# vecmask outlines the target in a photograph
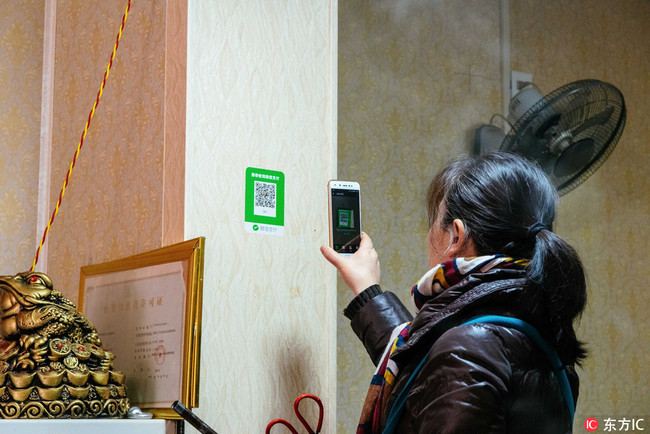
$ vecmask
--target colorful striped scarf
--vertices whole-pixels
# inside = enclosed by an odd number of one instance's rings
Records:
[[[470,274],[477,273],[483,273],[496,268],[509,268],[522,269],[527,266],[529,261],[524,259],[514,259],[500,254],[496,255],[466,258],[457,258],[440,264],[428,271],[411,290],[411,297],[417,314],[427,301],[432,299],[447,289],[457,284]],[[408,339],[411,322],[399,326],[394,330],[380,362],[373,376],[365,401],[356,434],[373,434],[380,433],[380,425],[383,413],[397,376],[399,372],[399,366],[390,358],[394,351],[405,343]]]

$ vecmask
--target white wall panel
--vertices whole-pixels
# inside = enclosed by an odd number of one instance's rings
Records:
[[[201,402],[198,412],[216,431],[227,433],[262,432],[270,420],[281,417],[294,421],[293,400],[301,393],[315,393],[323,399],[326,415],[324,433],[334,426],[336,402],[336,274],[320,255],[318,247],[327,242],[326,182],[335,175],[336,129],[336,1],[252,1],[229,0],[217,2],[189,1],[188,39],[185,237],[206,236],[201,383]],[[281,171],[286,176],[285,233],[281,237],[244,232],[245,171],[248,166]]]

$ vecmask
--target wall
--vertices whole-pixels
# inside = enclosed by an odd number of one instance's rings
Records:
[[[0,4],[0,56],[3,60],[0,64],[0,235],[0,275],[12,274],[29,269],[35,253],[36,207],[38,191],[40,127],[41,123],[41,93],[43,50],[43,2],[38,0],[21,2],[21,7],[14,7],[13,2],[2,0]]]
[[[170,157],[166,151],[165,133],[169,126],[165,105],[168,101],[166,90],[166,5],[180,2],[133,2],[101,99],[92,119],[58,214],[48,236],[48,272],[59,289],[76,302],[80,267],[123,257],[160,247],[163,242],[163,213],[165,198],[165,163]],[[50,199],[49,211],[53,209],[103,78],[127,3],[123,0],[114,0],[93,3],[92,7],[79,8],[79,2],[71,0],[58,0],[56,10],[56,36],[54,70],[54,94]],[[166,244],[182,241],[182,219],[177,239],[166,240]],[[183,194],[182,183],[175,182],[180,198]],[[174,157],[183,161],[182,153]]]
[[[562,198],[557,231],[574,245],[581,255],[587,271],[589,287],[588,305],[577,333],[587,343],[591,354],[580,371],[582,383],[581,394],[576,416],[576,427],[588,417],[621,419],[645,417],[647,430],[650,375],[647,368],[649,361],[647,342],[650,323],[646,312],[650,302],[650,296],[647,290],[646,255],[649,230],[647,221],[650,210],[650,186],[647,174],[650,163],[650,126],[645,115],[650,112],[650,59],[647,42],[650,38],[650,3],[646,1],[611,2],[604,0],[563,2],[558,0],[542,2],[511,1],[512,69],[530,72],[539,86],[547,92],[572,81],[584,78],[596,78],[613,84],[619,88],[625,97],[628,115],[624,133],[616,148],[604,165],[582,185]]]
[[[433,174],[447,158],[470,152],[474,128],[502,110],[499,39],[501,1],[421,2],[356,1],[341,3],[339,13],[339,178],[359,180],[362,186],[362,209],[364,229],[372,238],[382,261],[382,285],[408,300],[408,289],[426,270],[424,190]],[[589,344],[591,356],[580,371],[582,385],[575,426],[580,427],[586,417],[615,418],[645,417],[647,422],[648,382],[647,321],[648,294],[645,283],[648,201],[649,128],[642,115],[648,113],[649,61],[647,45],[650,4],[643,0],[625,2],[589,1],[559,2],[509,1],[510,5],[511,68],[532,73],[535,83],[548,92],[568,82],[583,78],[596,78],[614,83],[625,95],[630,116],[620,144],[603,167],[584,184],[561,199],[556,230],[579,250],[588,272],[590,301],[577,333]],[[342,314],[338,314],[338,432],[354,431],[373,368]],[[339,281],[339,313],[350,299],[349,290]]]
[[[303,393],[315,393],[323,399],[326,420],[322,432],[332,432],[335,418],[335,332],[335,273],[320,255],[319,245],[327,243],[326,181],[335,176],[336,134],[336,1],[271,2],[229,0],[217,2],[189,2],[186,196],[185,217],[185,237],[206,236],[200,397],[201,402],[197,413],[219,433],[263,432],[268,422],[280,416],[298,424],[293,412],[293,400]],[[282,171],[286,178],[285,233],[282,237],[244,232],[244,179],[247,166]]]
[[[339,10],[339,179],[359,180],[362,191],[362,226],[372,239],[381,261],[383,288],[394,292],[407,302],[412,284],[427,270],[425,191],[429,181],[441,165],[451,157],[469,151],[473,125],[488,121],[501,104],[501,88],[499,26],[499,1],[421,2],[357,1],[341,2]],[[340,280],[339,285],[337,432],[354,432],[374,367],[341,312],[351,298],[351,293]]]

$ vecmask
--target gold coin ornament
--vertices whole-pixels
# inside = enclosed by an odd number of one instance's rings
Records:
[[[78,359],[82,361],[85,361],[89,359],[91,354],[90,352],[84,345],[74,343],[72,347],[73,352],[77,358]]]
[[[62,358],[66,356],[71,352],[71,348],[70,344],[67,340],[59,339],[53,339],[50,343],[50,351],[54,359],[57,360]]]
[[[8,419],[23,418],[125,418],[130,407],[125,385],[125,375],[113,367],[114,355],[103,348],[101,339],[92,323],[78,310],[74,304],[55,289],[49,277],[43,273],[29,272],[10,276],[0,276],[0,418]]]

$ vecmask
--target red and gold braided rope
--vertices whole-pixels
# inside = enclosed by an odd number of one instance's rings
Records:
[[[43,246],[48,233],[61,204],[67,186],[69,182],[70,176],[74,167],[82,146],[90,124],[103,92],[119,43],[126,20],[131,6],[132,0],[128,0],[128,3],[126,7],[116,39],[101,85],[94,103],[84,127],[84,129],[76,149],[74,156],[67,173],[62,187],[54,210],[45,229],[39,245],[30,271],[34,271],[36,265],[38,261],[39,255]]]

